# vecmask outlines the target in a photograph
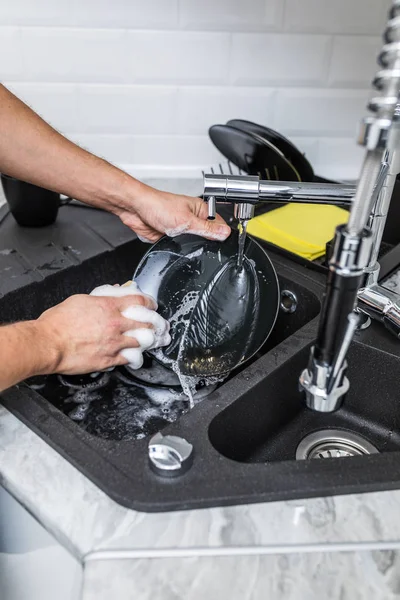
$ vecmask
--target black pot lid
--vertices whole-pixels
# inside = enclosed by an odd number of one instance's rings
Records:
[[[295,168],[279,149],[275,145],[255,134],[249,133],[228,125],[214,125],[209,130],[209,135],[213,143],[226,158],[240,169],[251,175],[258,175],[261,179],[287,181],[301,181],[300,176]]]
[[[141,261],[134,275],[134,279],[142,291],[154,297],[158,304],[158,311],[171,325],[171,344],[167,347],[150,352],[163,364],[176,368],[184,375],[199,377],[212,377],[228,373],[255,354],[267,339],[274,325],[279,306],[279,288],[276,273],[269,258],[261,246],[249,237],[246,241],[243,269],[238,273],[237,261],[238,233],[233,232],[226,242],[209,241],[193,235],[185,234],[172,239],[164,237],[151,248]]]
[[[227,125],[241,130],[248,133],[258,135],[263,139],[271,143],[278,148],[295,168],[301,176],[301,180],[307,182],[312,182],[314,179],[314,172],[311,165],[303,153],[289,140],[285,136],[270,128],[246,120],[238,119],[229,120]]]

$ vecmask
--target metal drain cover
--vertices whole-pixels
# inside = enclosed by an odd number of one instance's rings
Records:
[[[378,453],[378,449],[362,437],[354,433],[342,430],[330,430],[326,429],[315,432],[305,437],[300,443],[296,451],[296,459],[299,460],[320,458],[337,458],[373,454]]]

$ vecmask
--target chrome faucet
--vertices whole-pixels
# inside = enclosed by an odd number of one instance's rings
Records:
[[[257,202],[334,204],[351,205],[347,224],[337,227],[316,341],[311,351],[308,365],[300,375],[300,387],[305,393],[305,402],[309,408],[322,412],[331,412],[339,408],[350,384],[346,375],[347,367],[346,355],[354,334],[363,319],[370,317],[381,322],[400,339],[400,296],[378,285],[379,268],[378,255],[395,181],[400,169],[400,0],[393,0],[385,33],[385,43],[378,59],[381,68],[372,84],[381,93],[370,100],[368,107],[374,115],[363,119],[358,142],[367,149],[357,186],[339,184],[278,182],[260,181],[258,177],[204,174],[204,199],[208,202],[209,218],[215,218],[216,202],[229,202],[235,204],[235,216],[243,226],[253,215]]]
[[[260,180],[258,176],[251,176],[204,174],[203,191],[203,197],[208,203],[209,219],[215,218],[216,202],[223,203],[234,203],[236,218],[252,218],[254,214],[254,207],[261,202],[285,203],[289,202],[293,203],[350,205],[356,189],[354,185],[295,182],[285,182],[265,180]]]

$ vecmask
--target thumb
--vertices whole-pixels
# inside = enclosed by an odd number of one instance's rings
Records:
[[[193,217],[190,223],[190,233],[201,236],[207,239],[214,240],[223,241],[229,237],[231,230],[229,226],[221,219],[212,220],[208,220],[197,217]]]

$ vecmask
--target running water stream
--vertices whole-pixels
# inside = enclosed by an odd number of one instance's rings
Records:
[[[237,264],[239,272],[242,269],[243,263],[245,245],[248,220],[239,220],[238,230],[239,234],[238,241],[238,245]]]

